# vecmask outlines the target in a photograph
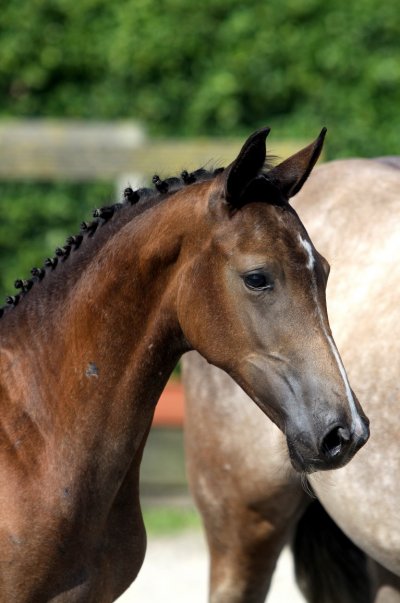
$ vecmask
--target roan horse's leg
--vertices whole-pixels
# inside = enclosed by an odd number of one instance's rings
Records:
[[[185,434],[188,474],[192,492],[203,518],[211,557],[210,598],[211,603],[259,603],[264,602],[279,554],[290,538],[292,530],[308,499],[300,484],[298,475],[282,459],[281,447],[283,439],[275,426],[255,407],[248,405],[246,413],[246,430],[242,429],[237,417],[243,412],[243,392],[221,371],[208,365],[198,354],[190,353],[184,359],[184,375],[187,403]],[[201,420],[206,416],[211,420]]]
[[[297,513],[296,505],[301,505],[299,492],[292,493],[275,491],[271,498],[265,497],[261,504],[254,503],[245,508],[242,499],[228,511],[229,503],[225,498],[225,504],[215,503],[212,514],[207,515],[208,505],[204,506],[198,497],[198,505],[203,514],[210,552],[211,564],[210,589],[210,602],[215,603],[263,603],[268,591],[277,560],[284,545],[288,542]],[[286,513],[278,512],[275,505],[280,505],[286,509]],[[291,504],[288,505],[287,495],[291,498]],[[214,501],[219,498],[216,490]]]
[[[374,584],[374,596],[373,603],[400,603],[400,577],[393,574],[371,559],[369,565]]]

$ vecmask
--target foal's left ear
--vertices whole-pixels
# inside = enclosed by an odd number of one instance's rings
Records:
[[[270,132],[270,128],[266,127],[253,133],[246,141],[236,159],[223,171],[224,179],[224,196],[226,200],[230,205],[235,206],[249,183],[256,177],[264,165],[266,157],[266,138]]]
[[[273,168],[266,174],[266,178],[275,185],[286,198],[290,198],[299,192],[311,172],[321,153],[327,129],[324,127],[315,141],[297,153],[287,159]]]

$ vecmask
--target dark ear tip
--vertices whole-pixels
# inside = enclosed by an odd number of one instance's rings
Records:
[[[322,127],[321,131],[316,140],[312,143],[311,144],[313,147],[315,152],[318,152],[318,154],[321,152],[324,142],[327,131],[327,127]]]
[[[323,127],[318,137],[318,139],[322,142],[323,142],[327,132],[327,128],[325,127]]]
[[[244,148],[248,147],[249,145],[253,145],[254,143],[259,144],[260,144],[260,142],[264,143],[272,128],[268,127],[262,127],[252,133],[248,138],[245,143]]]
[[[271,128],[267,126],[262,128],[261,128],[255,132],[253,136],[262,137],[265,139],[266,139],[269,134],[271,130]]]

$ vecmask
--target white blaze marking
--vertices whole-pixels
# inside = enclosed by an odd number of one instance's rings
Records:
[[[310,243],[299,235],[299,239],[302,246],[305,250],[307,254],[307,267],[312,274],[312,288],[313,298],[317,308],[318,315],[323,332],[329,344],[343,380],[353,422],[353,427],[356,433],[360,423],[360,419],[351,390],[346,371],[336,346],[332,338],[327,331],[324,321],[322,312],[318,302],[317,293],[316,279],[314,271],[315,259]]]
[[[306,251],[308,256],[307,267],[312,272],[315,264],[315,260],[310,243],[299,235],[299,238],[302,245]],[[312,274],[313,278],[313,286],[315,283],[315,278],[314,274]],[[315,290],[313,293],[315,294]]]

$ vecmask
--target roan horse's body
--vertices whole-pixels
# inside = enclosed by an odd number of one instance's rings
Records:
[[[362,556],[352,549],[316,502],[309,506],[311,500],[302,487],[301,480],[290,465],[285,441],[280,432],[255,408],[246,403],[246,395],[224,374],[192,352],[184,358],[187,401],[186,434],[190,481],[205,523],[211,556],[211,599],[213,603],[261,603],[265,598],[276,561],[283,545],[289,541],[300,516],[308,508],[299,525],[295,546],[301,581],[311,603],[359,603],[400,601],[400,580],[391,573],[400,574],[400,397],[399,375],[400,223],[400,173],[392,157],[390,162],[367,160],[345,160],[323,165],[315,171],[294,203],[319,248],[332,265],[328,288],[328,304],[333,330],[350,376],[371,420],[371,438],[367,445],[347,467],[332,472],[309,475],[309,483],[331,517],[369,557],[370,583]]]
[[[125,203],[96,210],[94,223],[84,223],[82,233],[68,239],[66,247],[56,250],[57,257],[46,261],[46,269],[33,269],[33,280],[15,282],[21,293],[9,299],[0,322],[0,598],[3,603],[109,603],[119,596],[138,573],[145,553],[145,535],[139,504],[138,481],[140,461],[156,402],[181,353],[196,348],[210,361],[228,371],[285,432],[293,463],[302,470],[343,466],[368,438],[367,422],[351,390],[329,331],[325,306],[325,267],[288,200],[307,178],[321,150],[324,132],[313,144],[280,165],[264,173],[266,128],[249,137],[237,159],[225,170],[207,174],[183,174],[182,179],[154,180],[157,191],[142,194],[127,188]],[[281,360],[269,357],[269,350],[279,347],[293,363],[281,372],[267,369]],[[307,340],[307,358],[303,358],[304,346],[291,336],[294,329],[312,334]],[[324,390],[324,396],[316,401],[316,388]]]

